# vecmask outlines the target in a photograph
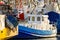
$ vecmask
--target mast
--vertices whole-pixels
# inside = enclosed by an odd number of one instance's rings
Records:
[[[19,9],[21,9],[23,8],[22,1],[23,0],[20,0],[20,2],[19,6],[20,4]]]

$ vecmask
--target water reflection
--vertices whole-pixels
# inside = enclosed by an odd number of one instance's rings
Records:
[[[44,38],[32,39],[27,39],[30,40],[57,40],[57,38],[55,37],[53,38]]]
[[[57,35],[57,37],[45,38],[38,38],[32,39],[34,38],[29,39],[25,39],[15,38],[15,40],[19,39],[20,40],[60,40],[60,35]],[[14,39],[14,38],[13,37],[13,39]],[[11,40],[11,39],[10,38],[10,40]]]

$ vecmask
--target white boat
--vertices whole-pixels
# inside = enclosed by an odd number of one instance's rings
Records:
[[[33,36],[39,36],[39,37],[52,37],[52,36],[56,36],[57,33],[57,28],[51,24],[50,25],[48,20],[48,15],[28,15],[29,18],[28,18],[28,21],[25,22],[20,22],[20,24],[18,25],[19,26],[19,31],[23,32],[30,35],[33,35]],[[43,18],[42,17],[43,17]],[[42,20],[43,19],[43,20]]]
[[[30,13],[27,14],[27,13],[24,14],[24,17],[25,18],[24,21],[19,21],[20,22],[18,26],[19,26],[19,31],[29,35],[28,34],[33,36],[38,36],[38,37],[52,37],[57,35],[57,29],[56,26],[52,24],[49,24],[49,20],[48,19],[49,16],[48,15],[44,15],[44,13],[42,9],[45,9],[43,7],[44,4],[42,5],[40,4],[39,5],[36,5],[36,7],[35,8],[32,8],[32,5],[30,9]],[[23,12],[20,10],[19,13],[23,14],[21,12]],[[48,11],[50,11],[50,9]],[[26,10],[24,10],[26,12]],[[32,9],[34,9],[32,10]],[[42,2],[43,3],[43,2]],[[40,6],[39,5],[40,5]],[[26,8],[25,9],[26,9]],[[51,10],[52,10],[52,9]]]

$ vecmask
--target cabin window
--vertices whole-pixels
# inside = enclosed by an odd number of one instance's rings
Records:
[[[40,17],[37,17],[37,21],[40,21]]]
[[[30,15],[28,18],[30,22]]]
[[[33,15],[32,20],[33,21],[35,21],[35,17]]]
[[[42,17],[42,21],[44,21],[44,17]]]

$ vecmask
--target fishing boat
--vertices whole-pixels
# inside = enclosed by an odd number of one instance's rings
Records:
[[[30,35],[33,35],[30,37],[34,36],[39,37],[52,37],[57,35],[57,29],[55,24],[50,24],[50,22],[48,18],[49,16],[44,14],[44,13],[48,13],[48,12],[52,11],[52,8],[50,4],[51,9],[48,9],[49,7],[48,6],[44,8],[43,9],[44,4],[44,0],[39,1],[41,2],[38,1],[38,4],[32,3],[34,4],[30,3],[30,7],[28,7],[28,5],[23,6],[26,7],[22,10],[17,11],[19,12],[18,18],[20,19],[18,27],[19,27],[19,32],[22,33]],[[27,10],[28,8],[29,10],[28,11],[30,12],[27,12]],[[42,4],[41,5],[41,3],[42,3]],[[23,12],[23,10],[24,10],[24,11]],[[44,10],[44,11],[43,12],[43,10]],[[47,8],[47,9],[46,9],[46,8]]]
[[[18,25],[20,30],[20,32],[22,32],[30,35],[42,37],[49,37],[56,36],[57,31],[55,30],[57,30],[56,27],[51,24],[50,25],[48,19],[47,21],[48,16],[46,15],[42,15],[42,16],[44,19],[43,20],[45,21],[42,21],[41,16],[40,15],[28,15],[33,18],[36,18],[32,20],[31,18],[27,21],[29,22],[23,22]]]

